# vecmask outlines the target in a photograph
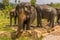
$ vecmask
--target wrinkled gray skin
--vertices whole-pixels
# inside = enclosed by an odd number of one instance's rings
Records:
[[[57,11],[57,22],[60,26],[60,8],[55,8]]]
[[[56,9],[51,7],[47,5],[38,5],[36,6],[37,14],[37,22],[38,26],[37,24],[38,27],[42,27],[42,18],[47,18],[50,23],[49,24],[50,27],[54,27],[54,19],[56,15],[57,11],[56,13]]]
[[[34,7],[25,3],[21,3],[16,6],[16,10],[18,14],[18,28],[16,33],[16,37],[18,35],[22,28],[24,31],[25,28],[25,24],[26,26],[26,30],[29,30],[31,26],[31,25],[35,18],[35,12],[36,14],[35,10],[36,11]]]
[[[16,9],[12,9],[10,12],[10,25],[12,25],[12,18],[14,18],[14,24],[16,24],[16,21],[18,16],[15,10]]]

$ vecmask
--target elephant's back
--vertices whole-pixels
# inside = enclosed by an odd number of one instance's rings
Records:
[[[40,5],[40,9],[43,11],[50,12],[52,11],[52,7],[51,7],[47,5]]]
[[[38,7],[41,11],[46,12],[51,12],[55,14],[56,14],[56,9],[50,6],[46,5],[38,5]]]

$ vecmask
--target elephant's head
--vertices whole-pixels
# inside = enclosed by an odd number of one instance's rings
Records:
[[[16,7],[16,11],[17,11],[19,17],[27,17],[26,16],[25,8],[23,3],[20,3],[22,4],[18,4]],[[22,19],[23,19],[24,18],[22,18]]]
[[[29,15],[30,14],[31,6],[29,3],[25,3],[24,8],[27,15]]]
[[[27,17],[29,17],[31,10],[30,12],[31,8],[31,7],[30,3],[24,2],[19,4],[21,5],[20,6],[23,7],[24,10]],[[18,8],[19,9],[19,5]],[[21,9],[20,8],[20,10],[21,10]]]

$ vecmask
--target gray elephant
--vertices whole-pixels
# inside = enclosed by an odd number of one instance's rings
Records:
[[[38,26],[37,24],[38,27],[42,27],[42,18],[47,18],[50,23],[49,22],[49,26],[54,27],[54,19],[57,13],[55,8],[51,7],[47,5],[38,5],[36,6],[37,14],[37,22]]]
[[[57,11],[57,22],[60,26],[60,8],[55,8]]]
[[[36,14],[35,10],[36,11],[34,7],[25,3],[23,3],[25,4],[21,3],[16,6],[16,10],[18,14],[18,28],[16,33],[16,37],[18,35],[22,28],[24,30],[26,26],[26,30],[29,30],[31,26],[31,25],[35,18],[35,12]]]
[[[10,25],[12,25],[12,18],[14,18],[14,24],[16,24],[16,21],[18,16],[15,9],[12,9],[10,12]]]

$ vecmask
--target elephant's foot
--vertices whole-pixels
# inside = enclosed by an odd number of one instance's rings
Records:
[[[52,24],[52,28],[54,28],[55,24]]]
[[[30,27],[23,27],[23,30],[30,30]]]
[[[30,30],[30,27],[26,27],[26,30]]]
[[[19,34],[23,33],[21,31],[17,31],[13,33],[13,39],[15,39],[19,37],[20,35]]]
[[[37,27],[42,28],[42,26],[37,25]]]
[[[18,24],[16,23],[15,21],[14,25]]]
[[[10,28],[12,26],[10,23]]]
[[[12,40],[13,40],[17,39],[16,34],[16,32],[12,32],[14,33],[11,33],[11,36]]]
[[[54,28],[54,26],[51,27]]]
[[[38,26],[38,28],[43,28],[40,26]]]
[[[58,20],[57,23],[60,27],[60,20]]]
[[[26,30],[30,30],[30,28],[26,28]]]
[[[49,25],[49,27],[54,28],[54,25]]]
[[[59,21],[58,24],[59,25],[60,25]]]

